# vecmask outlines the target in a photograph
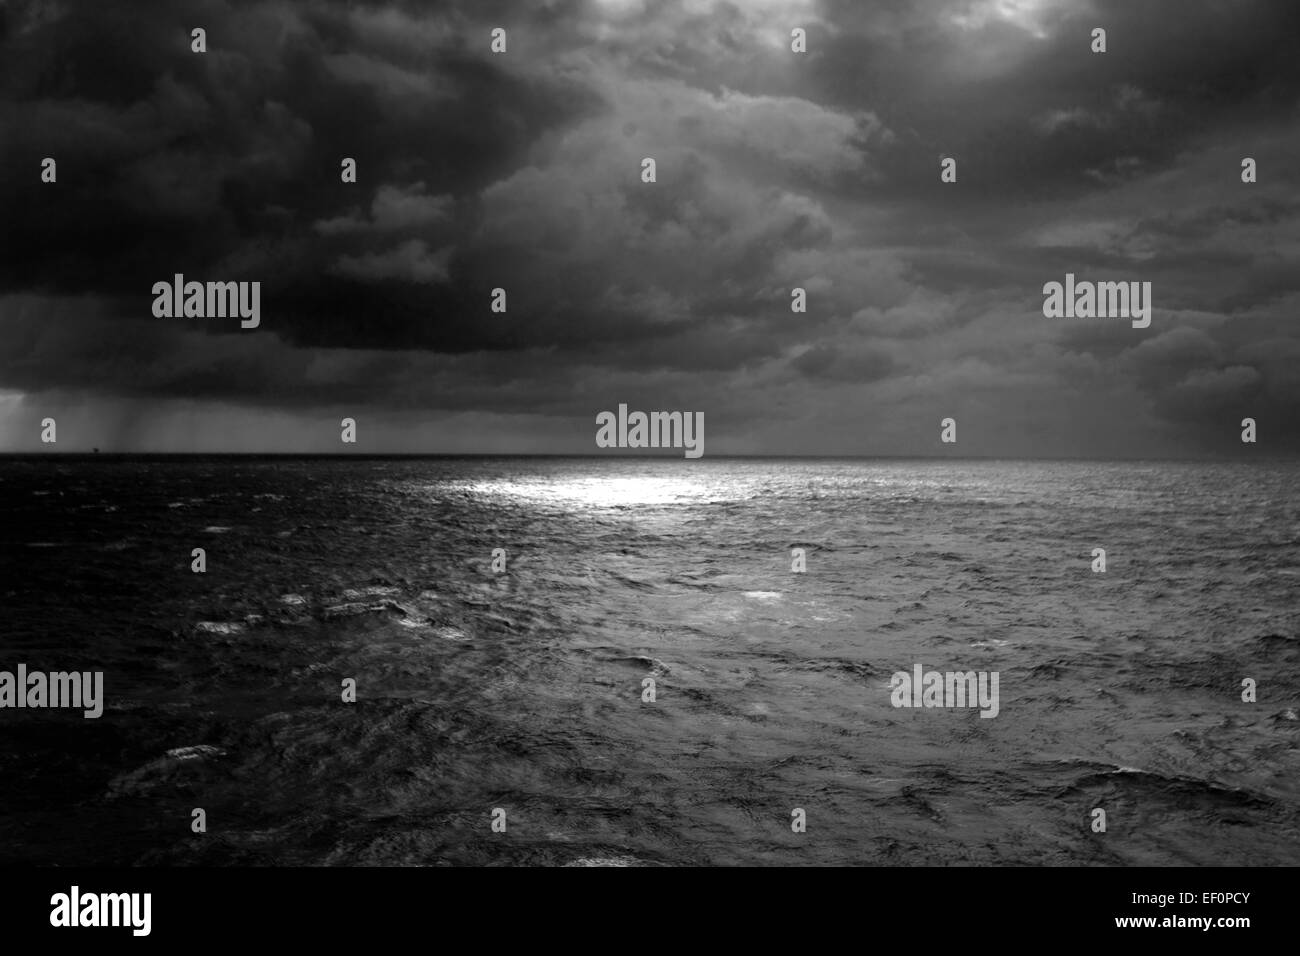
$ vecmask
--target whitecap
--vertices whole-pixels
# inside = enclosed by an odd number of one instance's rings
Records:
[[[208,633],[227,635],[242,633],[245,629],[245,625],[238,622],[212,622],[205,621],[196,623],[196,630]]]
[[[369,596],[379,596],[384,597],[400,593],[400,589],[396,587],[386,586],[371,586],[363,589],[348,589],[343,592],[342,596],[349,601],[357,601]]]
[[[173,759],[184,760],[203,758],[211,756],[225,756],[226,750],[210,745],[194,745],[185,747],[175,748],[167,751],[166,756]]]
[[[630,867],[639,865],[639,861],[630,857],[619,856],[615,857],[585,857],[563,864],[567,867]]]
[[[368,613],[388,611],[395,611],[400,614],[407,615],[411,613],[409,609],[391,600],[385,600],[371,603],[361,602],[350,602],[326,607],[324,611],[326,617],[353,616]]]

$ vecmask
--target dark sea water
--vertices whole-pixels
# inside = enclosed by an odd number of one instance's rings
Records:
[[[0,669],[104,670],[106,709],[98,721],[68,711],[0,710],[0,862],[79,864],[1300,864],[1300,467],[1290,464],[554,459],[118,459],[0,460]],[[998,671],[1001,711],[892,708],[889,677],[918,663],[929,669]],[[791,547],[807,548],[807,574],[791,573]],[[1258,681],[1258,703],[1241,702],[1242,678]],[[194,547],[207,549],[207,574],[189,570]],[[190,833],[194,807],[207,811],[208,833]],[[1106,548],[1108,572],[1091,572],[1092,548]],[[357,703],[340,702],[345,677],[357,679]],[[794,807],[807,811],[807,833],[790,831]],[[1090,831],[1094,807],[1106,809],[1107,833]],[[492,833],[490,812],[506,809],[507,832]],[[641,702],[644,677],[656,679],[657,701]],[[490,568],[496,547],[507,550],[506,574]]]

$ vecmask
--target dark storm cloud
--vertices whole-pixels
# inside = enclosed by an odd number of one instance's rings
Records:
[[[1295,38],[1300,34],[1300,7],[1268,0],[1238,4],[1190,4],[1176,0],[1133,3],[1122,0],[1089,3],[983,2],[857,3],[852,0],[834,0],[827,17],[838,26],[825,56],[813,60],[819,100],[830,103],[871,102],[884,123],[898,132],[905,149],[891,153],[882,192],[932,198],[932,168],[939,154],[960,156],[975,188],[962,199],[996,201],[1078,194],[1091,188],[1088,172],[1117,168],[1150,172],[1167,166],[1190,144],[1225,128],[1278,120],[1292,111],[1300,80]],[[1108,52],[1100,57],[1090,52],[1090,30],[1098,25],[1108,30]]]
[[[429,47],[416,50],[417,30],[397,63],[357,51],[366,39],[382,49],[399,36],[403,21],[386,22],[381,8],[315,4],[230,6],[216,3],[91,4],[34,21],[36,6],[58,11],[58,4],[22,5],[10,14],[5,42],[3,203],[23,229],[7,233],[0,279],[6,287],[108,293],[137,291],[169,271],[203,273],[252,243],[284,247],[282,284],[305,283],[330,264],[319,260],[329,249],[310,243],[312,223],[346,214],[350,206],[383,201],[383,190],[408,190],[432,183],[442,195],[470,194],[514,166],[538,135],[595,103],[583,90],[556,77],[517,77],[481,55],[473,56],[454,23],[428,37]],[[58,189],[31,190],[31,172],[47,154],[60,161]],[[338,179],[343,156],[357,158],[361,184],[349,191]],[[190,28],[207,29],[209,54],[190,53]]]
[[[707,411],[719,450],[817,452],[930,450],[937,414],[979,415],[992,455],[1070,450],[1057,425],[1072,407],[1091,409],[1076,450],[1085,453],[1190,453],[1222,446],[1226,420],[1254,411],[1297,449],[1294,311],[1300,295],[1296,103],[1300,101],[1300,8],[1293,4],[1016,0],[748,0],[389,3],[208,2],[75,4],[35,0],[0,5],[0,200],[9,220],[0,242],[0,390],[134,402],[130,421],[148,417],[147,403],[188,400],[303,415],[328,407],[499,416],[494,450],[531,444],[544,416],[580,422],[620,401]],[[1041,287],[1071,271],[1081,278],[1153,282],[1153,325],[1043,319]],[[262,325],[252,334],[225,320],[151,318],[152,286],[172,277],[262,281]],[[938,182],[940,156],[958,159],[958,183]],[[58,184],[39,183],[41,157],[59,160]],[[509,53],[489,53],[489,30],[509,30]],[[790,27],[807,28],[809,53],[790,53]],[[1240,159],[1258,159],[1260,183],[1240,183]],[[1089,52],[1091,27],[1107,28],[1109,52]],[[359,182],[339,182],[342,157],[357,158]],[[190,53],[190,29],[207,29],[208,54]],[[790,312],[792,287],[807,289],[808,312]],[[656,158],[658,182],[641,183],[641,159]],[[494,288],[507,290],[508,313],[489,310]],[[858,408],[876,410],[865,438]]]

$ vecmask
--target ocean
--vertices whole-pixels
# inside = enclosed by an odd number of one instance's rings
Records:
[[[0,669],[103,671],[103,717],[52,709],[0,709],[0,862],[51,865],[1127,865],[1300,864],[1300,465],[1293,463],[557,458],[64,457],[0,458]],[[991,720],[972,707],[894,707],[891,675],[916,668],[998,673],[1000,706]],[[193,549],[205,550],[206,572],[192,572]],[[1094,548],[1105,548],[1106,571],[1094,572]],[[355,702],[343,702],[344,680],[355,680]]]

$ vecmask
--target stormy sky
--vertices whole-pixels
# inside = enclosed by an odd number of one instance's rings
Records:
[[[58,420],[58,451],[341,451],[339,419],[356,418],[360,451],[595,453],[596,414],[618,408],[704,412],[706,454],[1194,456],[1300,453],[1300,5],[1288,0],[554,0],[429,3],[7,0],[0,16],[0,451],[41,450],[40,419]],[[178,273],[199,281],[261,281],[261,327],[242,331],[236,319],[154,318],[152,286]],[[1042,285],[1070,272],[1082,279],[1151,281],[1153,321],[1044,318]],[[1259,421],[1259,445],[1240,444],[1244,416]],[[958,445],[939,444],[942,418],[957,419]],[[807,314],[790,312],[791,288],[807,289]],[[957,183],[940,182],[941,158],[957,159]],[[1241,183],[1241,158],[1257,160],[1258,183]],[[340,182],[342,158],[356,158],[358,182]],[[792,28],[806,29],[808,53],[790,51]],[[193,28],[206,29],[208,53],[190,52]],[[1092,28],[1106,28],[1107,53],[1090,51]],[[489,310],[494,287],[507,289],[507,313]],[[507,30],[507,52],[490,52],[492,28]],[[641,182],[642,158],[656,159],[657,183]],[[57,183],[41,182],[43,158],[57,160]]]

